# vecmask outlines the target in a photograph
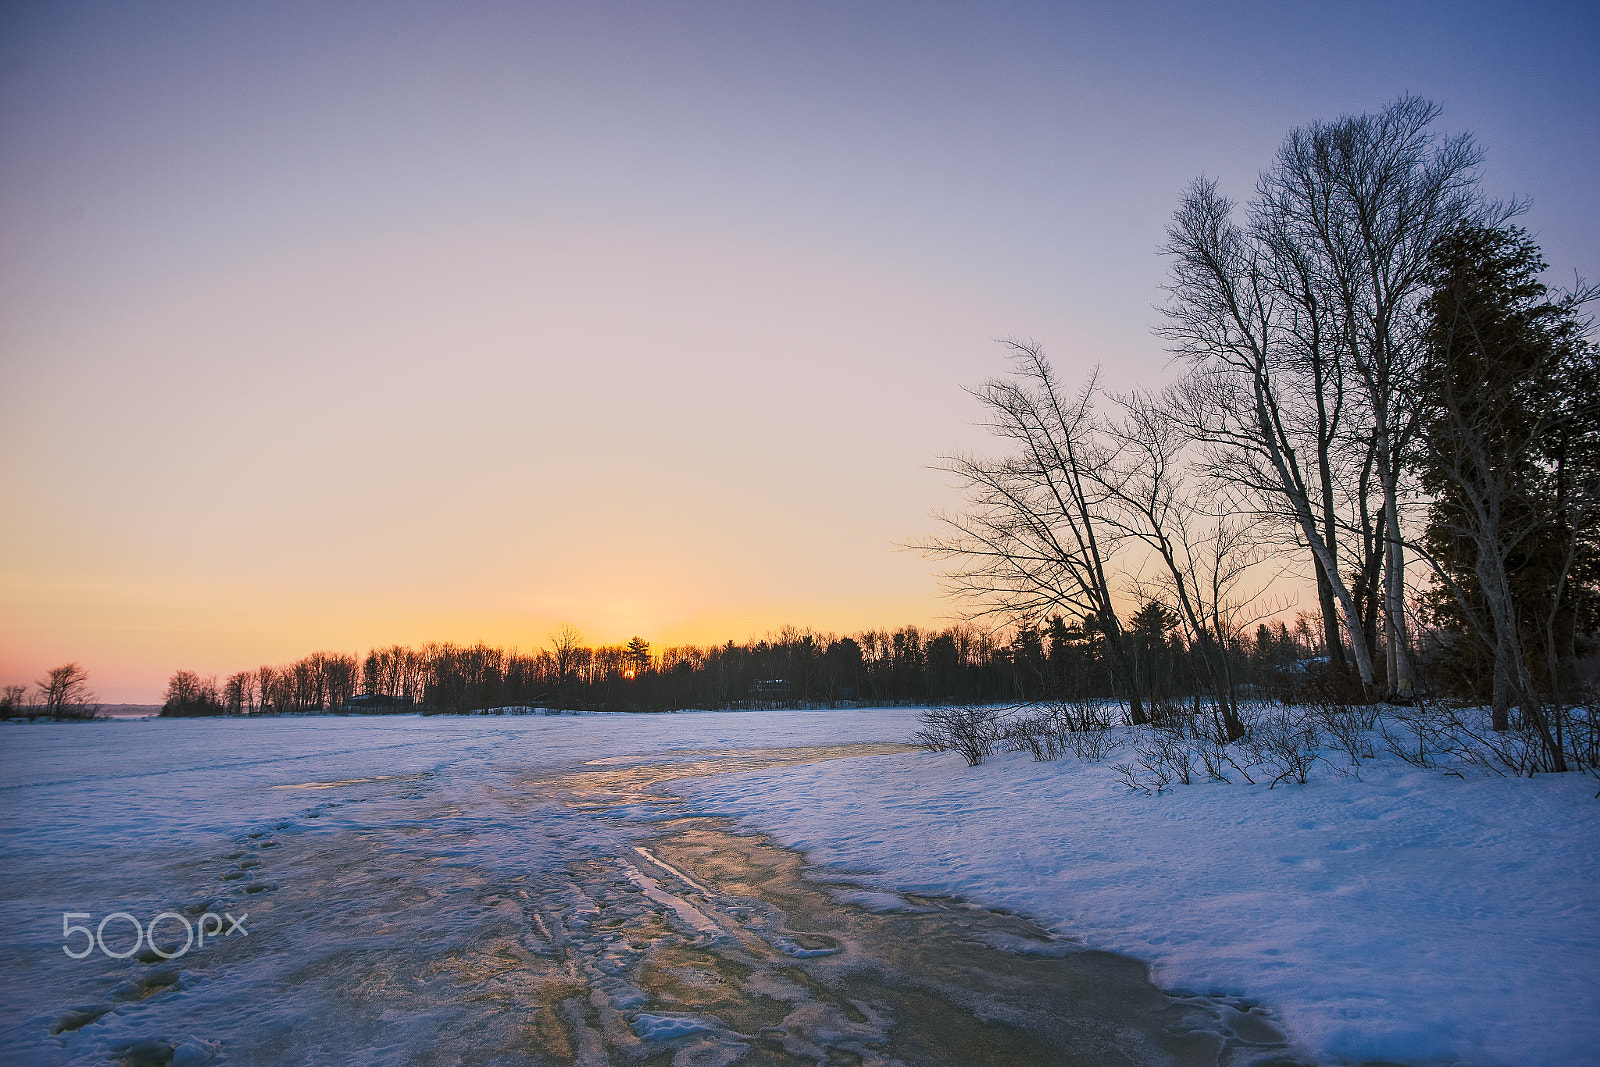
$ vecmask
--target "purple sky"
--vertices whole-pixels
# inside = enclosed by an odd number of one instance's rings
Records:
[[[982,444],[965,386],[1002,369],[998,336],[1037,337],[1070,379],[1103,361],[1111,386],[1153,382],[1167,371],[1155,324],[1164,268],[1156,250],[1181,188],[1204,172],[1241,200],[1290,128],[1422,94],[1444,105],[1441,131],[1472,130],[1486,153],[1485,190],[1533,198],[1524,222],[1542,241],[1556,284],[1599,275],[1600,9],[1591,4],[934,5],[930,4],[9,4],[0,13],[0,469],[0,682],[26,682],[67,659],[83,662],[103,700],[154,700],[173,668],[223,673],[312,651],[434,638],[539,645],[552,625],[573,621],[596,643],[641,634],[658,645],[746,637],[789,623],[837,631],[946,618],[926,561],[894,548],[953,498],[929,463],[943,451]]]

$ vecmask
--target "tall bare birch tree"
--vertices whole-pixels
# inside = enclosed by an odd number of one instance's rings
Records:
[[[1171,410],[1195,439],[1213,446],[1202,465],[1214,480],[1241,488],[1262,515],[1288,528],[1309,549],[1318,580],[1326,643],[1333,658],[1341,646],[1333,604],[1343,612],[1360,681],[1369,692],[1376,686],[1373,655],[1360,622],[1358,605],[1340,571],[1334,483],[1334,444],[1344,406],[1342,364],[1306,256],[1287,261],[1272,244],[1232,220],[1234,203],[1219,195],[1214,182],[1199,180],[1186,192],[1169,230],[1166,252],[1172,258],[1171,300],[1162,334],[1198,367],[1175,392]]]
[[[1416,371],[1422,345],[1418,306],[1427,293],[1431,251],[1443,236],[1463,222],[1502,219],[1514,209],[1484,203],[1477,191],[1478,152],[1469,134],[1444,139],[1429,131],[1439,109],[1429,101],[1407,96],[1379,112],[1293,130],[1256,187],[1245,228],[1231,220],[1232,205],[1204,180],[1190,188],[1168,233],[1174,276],[1166,333],[1179,351],[1214,371],[1205,388],[1232,408],[1207,412],[1216,421],[1198,427],[1219,445],[1238,448],[1233,461],[1216,466],[1258,493],[1276,494],[1344,615],[1361,682],[1371,691],[1377,685],[1374,652],[1347,583],[1339,572],[1332,509],[1337,441],[1349,444],[1342,464],[1375,477],[1379,505],[1373,528],[1357,531],[1381,545],[1386,688],[1393,699],[1410,700],[1415,687],[1405,615],[1405,556],[1400,507],[1406,448],[1416,428],[1416,411],[1404,393]],[[1359,477],[1344,495],[1366,516],[1366,488]]]
[[[1389,689],[1398,699],[1411,699],[1416,685],[1406,623],[1404,538],[1400,518],[1400,484],[1407,446],[1417,427],[1416,409],[1403,396],[1421,361],[1425,328],[1417,309],[1429,292],[1433,250],[1443,238],[1465,222],[1501,221],[1516,209],[1485,203],[1478,191],[1477,167],[1482,158],[1470,134],[1442,138],[1428,129],[1440,111],[1432,101],[1406,96],[1379,113],[1314,124],[1292,132],[1258,186],[1256,215],[1308,255],[1311,274],[1364,401],[1364,438],[1371,443],[1381,499],[1379,520],[1383,545],[1383,613]]]

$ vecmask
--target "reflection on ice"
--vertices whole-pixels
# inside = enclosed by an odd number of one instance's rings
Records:
[[[395,780],[402,776],[372,776],[374,777],[356,778],[324,782],[311,782],[276,785],[269,787],[275,789],[324,789],[337,787]]]
[[[180,837],[112,878],[104,867],[66,855],[6,883],[13,914],[32,909],[32,935],[0,947],[6,972],[7,1061],[230,1064],[603,1063],[1246,1063],[1283,1054],[1282,1037],[1248,1005],[1171,998],[1150,985],[1142,964],[1063,942],[1026,920],[944,901],[812,878],[803,857],[715,820],[690,817],[670,790],[674,779],[902,750],[903,745],[866,742],[757,748],[702,746],[646,755],[552,761],[533,769],[506,750],[479,749],[476,763],[420,758],[390,774],[362,774],[349,760],[237,790],[240,807],[268,816],[250,823],[219,810],[225,833]],[[41,933],[67,909],[154,915],[163,911],[251,913],[249,937],[211,941],[178,959],[68,960]],[[295,790],[319,790],[323,798],[308,806]]]

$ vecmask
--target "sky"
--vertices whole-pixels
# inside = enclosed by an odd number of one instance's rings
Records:
[[[1542,243],[1554,285],[1599,276],[1600,9],[1591,4],[463,3],[9,3],[0,11],[0,683],[29,683],[56,664],[80,661],[103,702],[155,702],[176,668],[223,675],[315,651],[445,639],[537,648],[567,622],[598,644],[641,635],[658,647],[756,637],[787,624],[830,632],[951,622],[932,562],[896,546],[934,530],[932,511],[959,503],[937,457],[986,444],[968,388],[1006,369],[999,337],[1038,339],[1070,382],[1100,366],[1111,388],[1155,384],[1171,372],[1159,338],[1163,232],[1184,186],[1202,173],[1242,200],[1293,127],[1375,110],[1409,92],[1441,104],[1440,132],[1471,131],[1484,151],[1484,191],[1531,199],[1522,221]]]

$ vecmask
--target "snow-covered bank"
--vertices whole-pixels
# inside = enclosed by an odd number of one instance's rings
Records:
[[[1328,778],[1303,786],[1194,785],[1153,797],[1130,793],[1108,767],[1070,759],[1042,764],[1014,752],[969,769],[957,755],[913,753],[765,770],[677,783],[697,810],[738,816],[825,864],[876,871],[884,888],[962,895],[979,903],[1021,911],[1059,932],[1154,962],[1156,981],[1164,987],[1258,998],[1281,1014],[1293,1037],[1318,1057],[1551,1067],[1600,1062],[1600,807],[1593,778],[1483,779],[1369,765],[1363,781]]]

